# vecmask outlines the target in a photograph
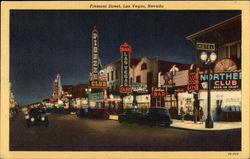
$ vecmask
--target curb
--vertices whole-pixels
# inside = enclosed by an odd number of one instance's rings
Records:
[[[241,126],[240,128],[236,128],[222,129],[215,129],[215,131],[212,127],[212,129],[195,129],[182,127],[174,126],[170,126],[170,128],[178,129],[183,130],[197,131],[210,132],[219,131],[223,131],[234,130],[241,129]],[[111,115],[109,119],[109,120],[118,121],[118,116],[114,115]]]
[[[170,128],[178,129],[183,130],[198,131],[209,132],[220,131],[224,131],[235,130],[240,129],[242,128],[237,128],[223,129],[215,129],[217,130],[209,129],[206,130],[202,129],[198,129],[186,128],[180,127],[170,126]]]

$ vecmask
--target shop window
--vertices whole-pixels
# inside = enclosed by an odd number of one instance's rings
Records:
[[[114,80],[113,76],[114,78],[114,71],[111,71],[111,78],[112,82]]]
[[[239,43],[234,43],[233,45],[229,45],[225,48],[227,48],[227,54],[228,58],[232,59],[237,65],[238,69],[242,68],[241,67],[241,44]]]
[[[141,66],[141,70],[143,70],[147,69],[147,64],[145,63],[144,62]]]
[[[116,80],[118,80],[118,68],[116,71]]]
[[[141,83],[141,76],[136,76],[136,81],[137,83]]]
[[[237,58],[237,45],[233,45],[231,46],[230,47],[230,57],[232,60],[236,60]]]

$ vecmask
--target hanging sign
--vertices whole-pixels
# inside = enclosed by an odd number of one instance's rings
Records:
[[[106,88],[107,86],[107,81],[90,81],[89,84],[90,87],[93,88]]]
[[[92,93],[89,95],[90,101],[101,100],[105,99],[104,98],[104,94],[101,90],[100,92],[94,93]]]
[[[237,90],[241,89],[241,73],[240,71],[238,72],[228,72],[218,73],[210,74],[210,84],[211,82],[210,89],[213,90]],[[201,73],[200,75],[199,73],[199,80],[200,86],[199,86],[201,90],[206,90],[207,88],[208,75],[206,74]]]
[[[148,84],[136,83],[132,83],[132,90],[139,93],[147,93],[148,92],[147,85]]]
[[[199,76],[198,72],[189,72],[188,78],[187,89],[188,90],[192,92],[198,90],[199,90]]]
[[[165,97],[166,95],[166,91],[165,90],[167,89],[163,88],[154,87],[153,86],[151,95],[153,98],[158,97]]]
[[[199,50],[208,50],[215,51],[215,44],[211,43],[203,43],[197,42],[196,45],[196,49]]]
[[[99,45],[98,47],[99,41],[98,43],[99,38],[98,40],[99,36],[98,38],[98,32],[96,28],[96,26],[94,26],[94,28],[92,32],[92,73],[90,78],[92,79],[90,80],[98,80],[99,66],[98,68],[99,64],[98,51],[99,47],[98,49]]]
[[[120,93],[130,93],[132,90],[130,83],[129,69],[130,67],[130,57],[131,51],[132,49],[130,45],[129,46],[126,42],[120,46],[121,60],[121,82]]]

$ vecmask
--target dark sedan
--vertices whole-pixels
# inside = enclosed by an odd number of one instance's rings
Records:
[[[28,129],[30,126],[37,125],[46,125],[44,126],[48,127],[49,121],[47,115],[46,117],[46,113],[44,109],[40,108],[33,108],[29,110],[27,115],[25,117],[27,123]]]
[[[89,118],[102,119],[107,119],[105,120],[109,119],[110,114],[109,114],[107,109],[105,108],[93,108],[89,114],[88,118],[89,116]]]
[[[142,116],[142,112],[138,111],[140,110],[136,108],[127,108],[129,109],[125,109],[125,111],[121,114],[118,115],[118,118],[119,122],[123,122],[125,121],[129,123],[134,123],[139,121],[139,120]]]
[[[89,117],[90,114],[93,110],[93,108],[88,108],[90,107],[86,108],[81,108],[78,110],[76,112],[77,117]]]
[[[142,124],[149,124],[150,126],[157,125],[163,125],[167,127],[171,127],[170,126],[172,123],[171,117],[169,112],[167,108],[161,107],[153,107],[149,108],[148,112],[140,119],[139,123]]]

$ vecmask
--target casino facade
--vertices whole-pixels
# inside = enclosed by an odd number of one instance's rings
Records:
[[[191,41],[194,46],[197,50],[197,65],[199,68],[198,78],[199,98],[199,104],[203,109],[205,113],[205,118],[207,113],[207,88],[208,74],[207,70],[203,69],[204,65],[202,65],[200,58],[203,51],[209,51],[211,50],[216,53],[217,59],[212,66],[212,73],[211,71],[210,76],[211,104],[211,111],[212,117],[214,121],[241,121],[241,112],[242,108],[241,95],[241,81],[242,77],[241,68],[241,60],[242,56],[241,49],[241,14],[221,22],[215,25],[205,29],[193,34],[186,37],[187,40]]]

